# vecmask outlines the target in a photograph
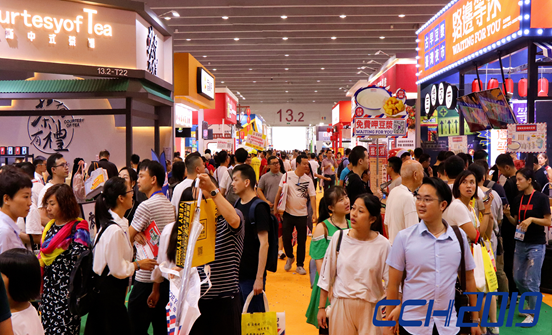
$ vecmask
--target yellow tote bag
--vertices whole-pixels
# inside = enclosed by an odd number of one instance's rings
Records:
[[[201,200],[200,215],[200,222],[204,227],[195,245],[194,253],[192,261],[192,267],[196,267],[214,261],[215,257],[216,221],[218,214],[218,209],[212,199]],[[193,221],[197,205],[197,201],[179,202],[178,215],[176,224],[178,228],[176,260],[176,265],[183,268],[186,255],[190,226]]]
[[[263,290],[264,305],[267,312],[261,313],[247,313],[248,307],[255,293],[251,292],[246,301],[242,313],[242,318],[241,323],[242,331],[242,335],[278,335],[277,312],[268,312],[269,308],[266,295]]]
[[[487,287],[488,288],[488,292],[493,292],[497,290],[498,288],[498,284],[495,270],[488,252],[487,252],[486,248],[482,248],[482,252],[484,268]]]

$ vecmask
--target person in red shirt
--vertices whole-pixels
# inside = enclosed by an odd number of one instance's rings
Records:
[[[262,176],[268,170],[267,166],[266,153],[267,152],[264,151],[260,152],[261,163],[260,168],[260,176]]]

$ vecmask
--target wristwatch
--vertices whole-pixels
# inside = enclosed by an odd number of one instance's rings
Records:
[[[215,197],[220,191],[219,189],[216,189],[210,192],[211,197]]]

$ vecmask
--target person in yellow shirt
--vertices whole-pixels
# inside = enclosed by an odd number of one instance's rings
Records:
[[[257,154],[258,154],[256,150],[252,150],[251,153],[252,158],[251,159],[251,166],[254,170],[256,175],[257,181],[257,183],[260,177],[260,173],[261,159],[259,159]]]

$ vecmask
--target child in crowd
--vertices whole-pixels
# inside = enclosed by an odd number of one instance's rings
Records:
[[[7,292],[10,308],[12,315],[12,324],[14,335],[43,335],[44,333],[40,317],[35,307],[31,305],[30,301],[38,298],[40,294],[41,280],[41,271],[39,262],[34,253],[26,249],[19,248],[15,248],[6,251],[0,255],[0,270]]]

